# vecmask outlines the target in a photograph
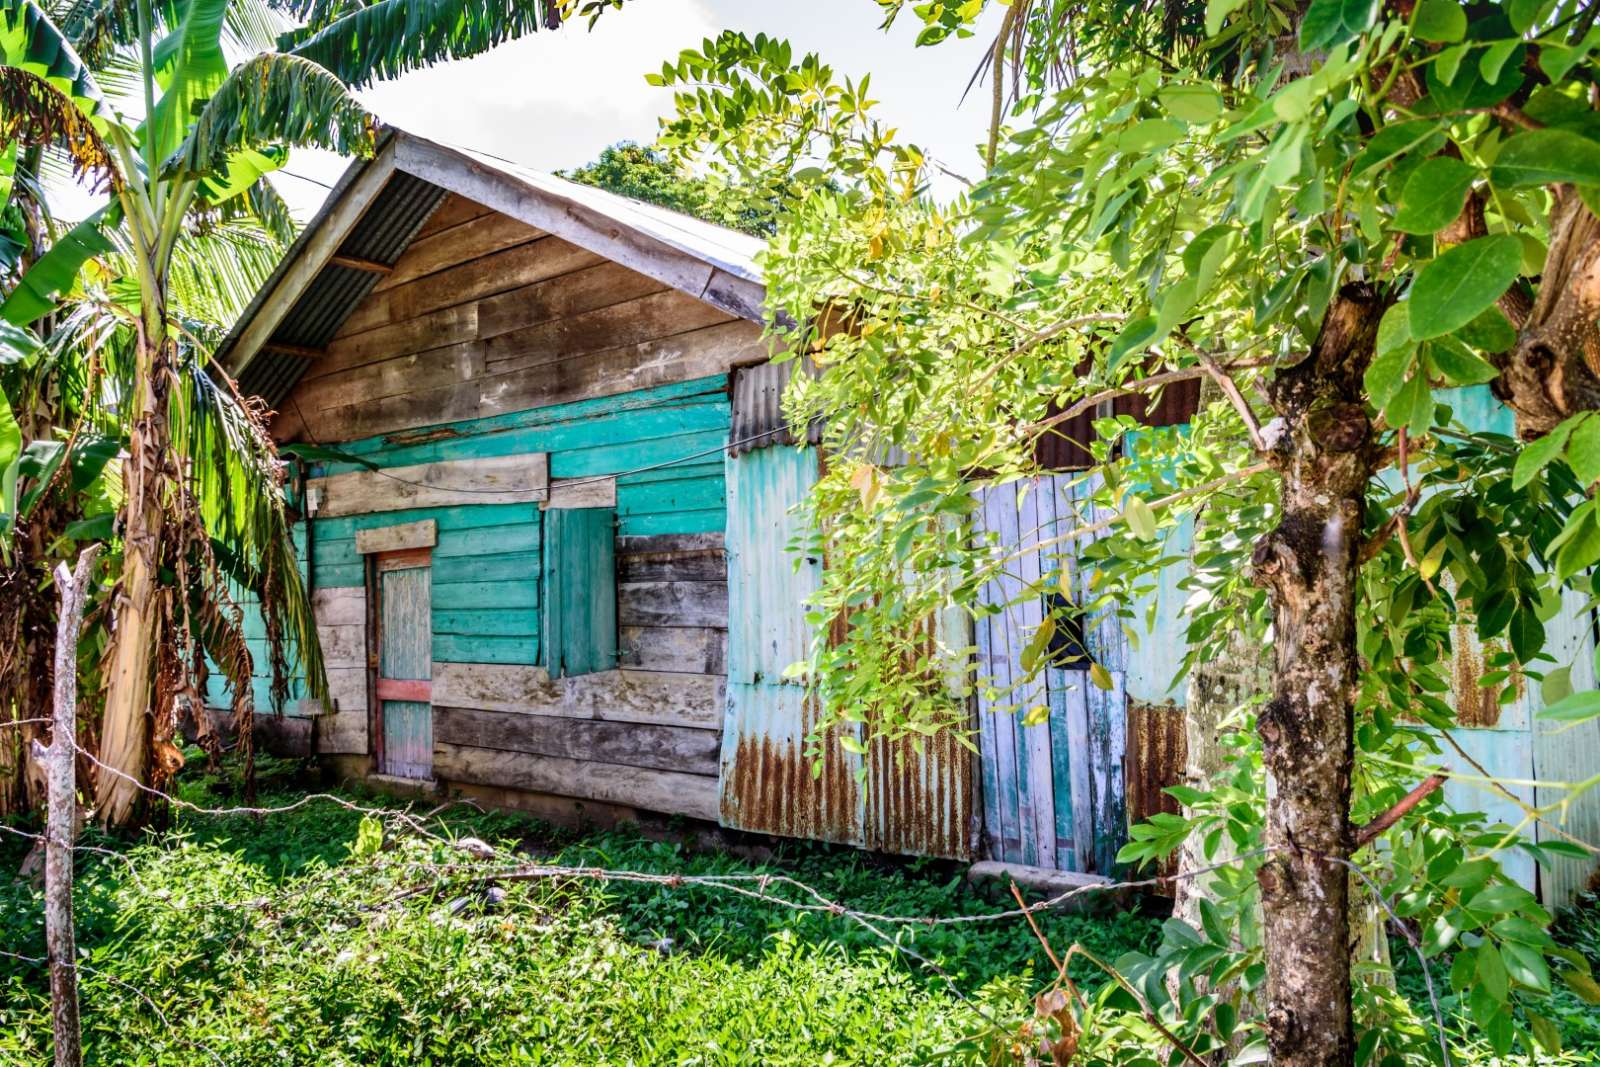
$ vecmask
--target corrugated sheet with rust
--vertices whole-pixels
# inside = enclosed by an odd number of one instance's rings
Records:
[[[1103,410],[1084,412],[1051,428],[1039,436],[1034,449],[1037,461],[1043,469],[1055,471],[1085,470],[1094,464],[1089,447],[1094,438],[1094,420],[1110,414],[1128,414],[1147,427],[1173,426],[1188,422],[1198,409],[1200,386],[1199,378],[1170,383],[1153,396],[1123,396],[1103,405]],[[1065,409],[1053,404],[1046,414],[1051,416]]]
[[[1124,770],[1127,818],[1131,826],[1160,813],[1181,814],[1181,804],[1164,790],[1181,783],[1187,754],[1183,708],[1173,703],[1150,704],[1129,696],[1127,707],[1127,745]],[[1172,873],[1175,869],[1177,856],[1175,852],[1159,867],[1163,873]]]
[[[1600,719],[1566,729],[1536,718],[1544,703],[1536,687],[1530,686],[1528,701],[1532,715],[1533,770],[1538,781],[1553,783],[1576,783],[1600,773]],[[1595,630],[1593,616],[1584,610],[1585,596],[1569,590],[1563,595],[1563,610],[1547,624],[1547,649],[1560,664],[1572,663],[1570,680],[1574,691],[1598,688],[1594,667]],[[1591,845],[1600,846],[1600,789],[1590,789],[1571,798],[1568,807],[1537,828],[1539,841],[1567,840],[1565,834]],[[1541,900],[1550,907],[1570,904],[1578,893],[1598,887],[1595,857],[1558,859],[1539,871]],[[1536,803],[1542,807],[1568,797],[1568,791],[1553,786],[1536,789]]]
[[[797,440],[783,411],[783,397],[796,367],[802,364],[798,359],[779,363],[771,362],[735,369],[732,375],[732,418],[728,452],[734,456],[772,446],[797,444]],[[814,445],[820,441],[821,420],[813,420],[807,427],[807,440]]]
[[[805,619],[804,602],[820,583],[821,561],[810,557],[797,566],[787,547],[803,527],[804,518],[792,510],[818,478],[818,455],[811,448],[768,447],[727,459],[729,614],[728,687],[721,767],[721,822],[742,829],[852,844],[893,852],[963,858],[970,856],[971,762],[969,753],[947,733],[922,742],[875,743],[868,754],[864,787],[861,758],[843,751],[835,734],[811,742],[819,711],[801,684],[783,677],[786,668],[805,657],[813,634]]]

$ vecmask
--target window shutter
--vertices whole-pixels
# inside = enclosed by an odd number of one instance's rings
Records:
[[[608,508],[550,509],[543,511],[541,659],[552,678],[604,671],[617,667],[616,575],[615,558],[616,510]]]

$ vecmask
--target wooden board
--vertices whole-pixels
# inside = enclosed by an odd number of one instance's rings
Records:
[[[623,626],[620,631],[619,660],[623,667],[668,672],[714,675],[723,675],[726,669],[727,630],[719,628],[695,627],[657,627]]]
[[[546,509],[616,508],[617,488],[615,478],[590,478],[581,479],[555,479],[550,482],[548,500],[544,505]]]
[[[472,376],[462,381],[454,369],[449,380],[430,388],[422,384],[406,395],[348,402],[324,407],[318,397],[318,380],[303,380],[292,395],[291,409],[303,414],[307,432],[321,442],[341,442],[420,427],[519,413],[545,407],[613,397],[725,373],[730,366],[761,352],[760,329],[743,321],[723,323],[662,338],[562,360],[535,374],[517,372]],[[455,368],[459,353],[445,356]]]
[[[336,714],[319,716],[315,720],[315,749],[318,754],[366,755],[370,752],[368,722],[368,713],[363,699],[362,706],[356,709],[342,710]]]
[[[434,712],[434,737],[440,743],[638,767],[715,776],[721,736],[713,730],[441,707]]]
[[[659,582],[629,582],[618,586],[618,619],[622,626],[673,626],[727,628],[729,623],[728,584],[724,581]]]
[[[451,461],[392,468],[381,471],[362,471],[311,480],[310,485],[320,495],[318,516],[325,518],[386,512],[411,508],[490,503],[501,504],[544,501],[548,493],[548,459],[542,452],[522,455]]]
[[[617,667],[617,603],[614,554],[616,515],[611,508],[552,509],[544,514],[540,630],[541,660],[552,677],[579,676]]]
[[[716,777],[615,765],[607,763],[435,743],[433,764],[435,776],[446,781],[505,787],[601,801],[672,814],[680,814],[709,821],[717,819],[717,781]]]
[[[629,536],[619,538],[617,550],[620,582],[694,581],[727,581],[727,568],[723,533],[681,535]]]
[[[437,522],[431,519],[414,522],[357,530],[354,537],[355,549],[358,554],[372,554],[430,548],[437,544]]]
[[[721,729],[726,679],[716,676],[640,670],[616,670],[552,680],[541,667],[476,663],[434,663],[433,699],[438,705],[612,721]]]

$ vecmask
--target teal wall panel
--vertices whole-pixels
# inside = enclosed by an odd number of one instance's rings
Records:
[[[418,464],[547,452],[552,479],[617,476],[616,532],[621,535],[720,533],[727,524],[722,449],[730,417],[724,375],[648,390],[371,438],[339,446],[341,450],[364,461],[319,464],[312,476]],[[319,587],[360,587],[366,572],[354,541],[356,531],[429,519],[437,523],[438,537],[433,551],[432,654],[440,662],[541,663],[542,514],[537,504],[485,503],[315,520],[315,584]]]

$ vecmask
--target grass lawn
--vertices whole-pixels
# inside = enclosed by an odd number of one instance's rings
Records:
[[[403,895],[464,854],[407,834],[380,843],[360,815],[320,801],[283,816],[218,818],[188,815],[139,844],[87,839],[125,852],[125,860],[88,853],[79,863],[77,903],[86,1058],[90,1064],[356,1065],[579,1064],[889,1064],[929,1062],[981,1026],[978,1010],[1024,1004],[1049,964],[1021,921],[900,929],[901,942],[948,973],[956,988],[842,916],[794,910],[708,888],[573,880],[510,883],[501,894],[452,884],[439,893]],[[786,841],[762,864],[646,838],[634,831],[559,833],[521,819],[457,807],[428,824],[452,837],[475,836],[555,864],[684,874],[785,873],[865,912],[936,916],[993,913],[1010,903],[971,891],[954,865],[882,858],[849,849]],[[0,1064],[44,1064],[50,1049],[47,977],[43,966],[0,957]],[[1154,946],[1161,923],[1147,914],[1043,915],[1040,924],[1058,949],[1079,940],[1103,960]],[[38,887],[0,879],[0,949],[31,956],[44,955]],[[1600,1014],[1568,995],[1554,1007],[1578,1064],[1600,1049]],[[1600,959],[1600,908],[1565,917],[1558,936]],[[1396,945],[1400,989],[1420,1005],[1420,973]],[[0,836],[0,869],[16,870],[28,843]],[[231,799],[199,780],[185,794],[208,805]],[[300,793],[282,778],[260,804],[287,803]],[[1456,1062],[1490,1061],[1461,1033]]]

